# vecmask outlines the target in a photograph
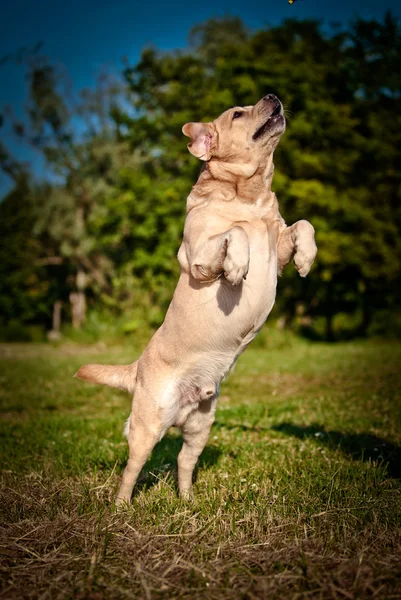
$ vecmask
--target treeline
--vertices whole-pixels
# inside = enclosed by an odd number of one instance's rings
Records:
[[[10,153],[4,142],[0,147],[0,167],[14,179],[15,187],[0,204],[0,335],[3,339],[34,338],[61,323],[101,334],[108,323],[117,334],[135,332],[146,324],[154,328],[162,319],[178,277],[176,255],[182,233],[186,198],[201,166],[187,151],[180,127],[189,120],[212,120],[229,106],[253,104],[269,91],[277,94],[285,105],[289,124],[275,156],[276,172],[273,187],[279,197],[281,213],[289,224],[304,217],[314,224],[319,248],[318,261],[306,281],[289,266],[279,283],[276,315],[282,325],[295,328],[310,336],[330,339],[355,335],[400,334],[401,188],[400,163],[401,131],[401,40],[399,24],[390,14],[380,22],[357,20],[344,29],[329,30],[312,21],[290,21],[252,34],[246,30],[239,19],[210,20],[191,32],[187,51],[163,53],[147,48],[137,65],[126,64],[120,81],[102,77],[97,87],[71,99],[64,73],[37,52],[25,57],[28,88],[27,113],[19,122],[11,114],[3,114],[3,127],[12,126],[15,134],[43,156],[51,174],[47,183],[36,184],[28,168]]]

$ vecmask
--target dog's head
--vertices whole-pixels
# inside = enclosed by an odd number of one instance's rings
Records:
[[[285,130],[285,120],[283,112],[283,107],[279,99],[274,94],[268,94],[254,106],[240,107],[235,107],[226,111],[213,122],[205,123],[188,123],[183,126],[182,130],[185,135],[191,138],[188,148],[193,155],[205,161],[215,160],[228,163],[248,165],[257,168],[264,165],[273,152]]]

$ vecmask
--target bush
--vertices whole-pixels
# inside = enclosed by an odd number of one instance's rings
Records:
[[[45,341],[46,337],[44,328],[39,325],[28,325],[20,323],[16,320],[12,320],[6,324],[0,324],[0,342],[41,342]]]

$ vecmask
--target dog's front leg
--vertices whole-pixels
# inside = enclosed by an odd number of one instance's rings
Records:
[[[307,220],[301,220],[291,226],[284,229],[281,233],[278,242],[278,261],[279,273],[289,263],[292,258],[299,273],[303,278],[307,275],[312,265],[317,253],[317,248],[314,236],[315,231],[312,225]]]
[[[249,243],[246,231],[241,226],[236,226],[223,233],[212,236],[207,240],[200,244],[193,254],[191,261],[191,273],[194,278],[203,282],[213,281],[222,275],[233,285],[237,285],[246,277],[249,267]]]

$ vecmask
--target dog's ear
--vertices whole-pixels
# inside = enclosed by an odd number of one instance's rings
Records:
[[[183,126],[182,131],[185,135],[191,138],[191,143],[188,144],[188,148],[191,153],[198,158],[205,161],[209,160],[211,157],[211,149],[215,132],[214,125],[211,123],[188,123]]]

